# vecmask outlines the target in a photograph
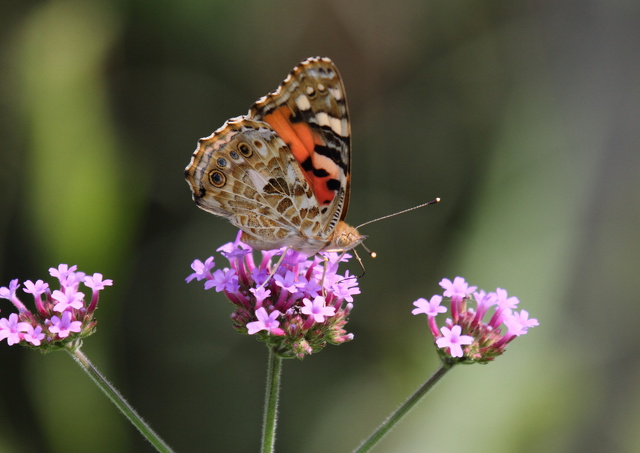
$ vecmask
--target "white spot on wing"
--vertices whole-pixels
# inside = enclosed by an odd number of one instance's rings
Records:
[[[325,112],[318,112],[316,116],[319,125],[322,126],[330,127],[333,132],[339,135],[344,137],[348,136],[348,124],[345,117],[341,119],[330,116]]]
[[[316,118],[320,126],[330,126],[330,124],[329,115],[325,112],[319,112],[316,114]]]
[[[264,146],[254,146],[254,148],[262,157],[266,157],[269,153],[268,146],[265,144],[262,145]]]
[[[341,100],[342,98],[342,91],[338,88],[329,88],[330,94],[337,100]]]
[[[344,135],[342,127],[342,122],[340,119],[331,117],[330,120],[330,126],[333,131],[337,134],[341,136],[345,136]]]
[[[295,102],[298,108],[303,111],[309,110],[311,107],[309,100],[304,94],[301,94],[296,98]]]
[[[254,170],[248,170],[247,173],[252,183],[256,189],[262,189],[266,184],[267,186],[268,182],[261,174]]]

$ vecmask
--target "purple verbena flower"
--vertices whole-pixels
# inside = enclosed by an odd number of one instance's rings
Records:
[[[453,282],[445,277],[440,283],[440,286],[445,289],[444,296],[454,298],[458,297],[463,298],[473,293],[477,288],[476,286],[469,287],[464,278],[460,277],[455,277]]]
[[[351,255],[332,253],[325,254],[325,259],[306,256],[290,249],[263,251],[261,261],[254,261],[254,252],[248,245],[240,242],[240,232],[234,241],[216,249],[230,262],[228,267],[214,269],[213,257],[203,262],[195,260],[191,266],[194,272],[187,277],[187,281],[204,280],[205,289],[214,289],[225,294],[235,307],[231,317],[237,331],[255,336],[282,357],[303,357],[323,349],[326,344],[340,344],[354,337],[343,330],[352,307],[353,296],[360,293],[357,280],[352,276],[338,274],[338,264],[348,259]],[[277,269],[276,264],[282,260]]]
[[[506,345],[518,336],[525,334],[529,328],[539,325],[537,319],[529,319],[529,313],[525,310],[514,312],[519,302],[516,297],[508,297],[506,290],[499,288],[494,292],[486,293],[482,290],[476,292],[477,286],[469,286],[462,277],[456,277],[453,282],[445,278],[439,283],[444,289],[443,296],[449,298],[451,307],[451,317],[444,320],[445,325],[438,327],[436,319],[439,315],[447,312],[447,308],[441,305],[443,297],[436,294],[428,301],[422,297],[414,302],[413,315],[426,314],[430,329],[441,357],[447,363],[486,363],[493,360],[504,352]],[[484,321],[485,316],[493,306],[495,308],[488,321]],[[475,303],[476,307],[470,307],[471,303]]]
[[[275,310],[269,314],[264,307],[261,307],[256,310],[255,314],[258,320],[247,323],[246,327],[249,335],[252,335],[263,330],[267,332],[268,334],[281,336],[285,334],[283,330],[277,327],[281,324],[277,320],[281,313],[277,310]]]
[[[266,289],[263,287],[259,287],[257,288],[250,288],[250,290],[249,290],[254,296],[256,300],[256,305],[257,307],[261,307],[264,300],[268,298],[271,294],[271,290]]]
[[[80,332],[82,329],[82,323],[79,321],[72,321],[71,313],[69,311],[65,311],[60,318],[56,315],[52,316],[50,320],[49,331],[55,334],[62,339],[67,337],[73,332]]]
[[[358,286],[357,278],[354,276],[350,276],[348,271],[346,271],[345,276],[333,284],[332,289],[334,294],[341,300],[349,302],[353,302],[353,295],[360,294],[360,289]]]
[[[7,343],[10,345],[17,344],[22,340],[19,327],[19,319],[17,313],[11,313],[8,318],[0,318],[0,340],[7,339]]]
[[[216,270],[212,275],[211,279],[208,279],[205,283],[205,289],[209,289],[215,287],[216,292],[226,291],[230,292],[234,292],[238,287],[238,281],[236,272],[232,269],[227,269],[221,270]]]
[[[331,306],[325,306],[326,301],[324,297],[320,296],[316,296],[312,302],[309,298],[304,298],[303,301],[304,306],[300,310],[300,312],[309,316],[309,318],[318,323],[323,323],[326,317],[330,317],[335,315],[335,308]]]
[[[469,345],[473,343],[473,337],[466,335],[461,335],[462,327],[458,325],[454,325],[451,329],[445,326],[441,327],[442,336],[436,339],[436,343],[439,348],[449,348],[451,357],[463,357],[463,352],[462,345]]]
[[[0,298],[9,299],[18,310],[17,314],[13,313],[7,318],[0,319],[0,340],[7,339],[8,345],[17,344],[33,347],[45,352],[77,344],[79,340],[91,334],[95,330],[96,322],[93,315],[97,307],[100,291],[114,283],[109,279],[103,279],[102,274],[96,273],[91,276],[77,270],[77,266],[69,266],[61,263],[57,268],[50,268],[49,273],[59,281],[60,289],[51,290],[48,284],[39,279],[34,282],[29,280],[25,281],[23,291],[33,296],[36,309],[35,312],[30,311],[18,297],[16,292],[20,285],[17,279],[12,280],[9,287],[0,287]],[[92,290],[92,297],[88,308],[85,302],[85,293],[79,290],[81,284]]]
[[[11,301],[16,298],[16,292],[20,285],[18,279],[14,279],[10,281],[9,287],[0,287],[0,298],[6,299]]]
[[[67,276],[75,272],[78,266],[74,265],[70,267],[66,264],[61,264],[56,268],[49,268],[50,275],[57,278],[61,281],[66,280]]]
[[[100,273],[94,273],[91,277],[85,276],[84,279],[84,284],[88,287],[95,291],[99,291],[103,290],[107,286],[112,286],[113,282],[111,279],[107,279],[103,280],[103,275]]]
[[[306,279],[302,278],[303,281],[298,280],[298,275],[288,269],[284,275],[285,276],[276,273],[273,278],[277,286],[288,292],[292,293],[296,293],[300,287],[304,287],[306,284]]]
[[[438,314],[447,312],[446,307],[440,305],[443,298],[439,295],[433,295],[429,301],[423,298],[417,300],[413,303],[417,307],[411,311],[415,315],[423,313],[427,315],[429,325],[432,333],[436,338],[438,335],[438,329],[435,320],[435,318]]]
[[[25,342],[30,343],[34,346],[40,346],[41,342],[45,337],[45,336],[42,330],[42,326],[39,325],[34,328],[31,324],[25,322],[21,322],[19,327],[22,333],[23,331],[23,338]]]
[[[74,309],[78,310],[84,307],[84,293],[75,291],[76,290],[72,288],[67,288],[66,291],[54,290],[52,294],[52,299],[54,299],[57,303],[54,305],[53,310],[59,313],[61,313],[69,309]]]
[[[24,287],[24,292],[32,294],[33,296],[37,298],[41,295],[45,293],[49,286],[49,285],[41,280],[38,280],[34,283],[29,280],[24,282],[25,289]]]
[[[213,257],[209,257],[204,263],[202,261],[195,259],[191,266],[194,272],[187,277],[186,280],[187,283],[191,282],[194,278],[200,281],[208,277],[211,277],[211,269],[213,269],[215,265]]]

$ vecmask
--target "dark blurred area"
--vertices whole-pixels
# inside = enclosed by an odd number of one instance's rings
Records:
[[[236,235],[230,223],[197,209],[182,175],[198,140],[275,88],[298,61],[313,55],[329,56],[340,70],[346,86],[353,132],[353,169],[349,224],[356,224],[439,197],[442,203],[368,226],[361,231],[379,258],[365,260],[366,270],[348,328],[356,340],[308,358],[285,361],[277,443],[278,452],[349,452],[439,366],[425,320],[411,315],[413,300],[440,292],[438,281],[459,275],[488,291],[504,287],[542,324],[511,344],[507,353],[489,366],[457,367],[379,446],[375,452],[640,452],[640,361],[637,357],[639,306],[633,298],[639,265],[640,187],[640,3],[633,1],[304,1],[130,1],[63,0],[4,2],[0,8],[0,287],[14,278],[50,281],[47,269],[65,263],[114,279],[114,286],[102,292],[97,331],[82,348],[176,452],[258,451],[267,358],[263,345],[232,330],[229,305],[222,295],[185,282],[193,259],[205,259]],[[148,452],[154,451],[64,353],[42,354],[0,343],[0,453]],[[14,311],[8,300],[0,300],[0,318]]]

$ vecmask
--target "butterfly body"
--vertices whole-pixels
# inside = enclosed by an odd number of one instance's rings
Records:
[[[323,251],[346,251],[358,245],[365,238],[344,222],[349,201],[351,156],[350,151],[350,128],[343,83],[333,63],[327,58],[313,57],[298,64],[276,90],[261,98],[251,107],[247,115],[230,119],[210,136],[200,140],[185,173],[195,202],[201,209],[226,218],[243,231],[242,241],[257,249],[265,250],[288,247],[310,256]]]

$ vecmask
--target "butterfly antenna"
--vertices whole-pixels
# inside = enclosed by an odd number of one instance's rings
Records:
[[[375,222],[395,216],[408,212],[430,205],[435,204],[440,202],[441,198],[437,198],[430,201],[410,208],[397,212],[380,217],[366,222],[356,227],[357,230],[364,226]],[[369,252],[371,251],[367,250],[370,254],[373,253],[375,256],[375,252]]]
[[[371,258],[375,258],[377,257],[377,253],[372,251],[363,243],[360,244],[370,256]],[[354,252],[355,254],[355,249]],[[356,255],[357,257],[357,254]],[[359,260],[359,257],[358,258]],[[363,274],[364,276],[364,273]]]

